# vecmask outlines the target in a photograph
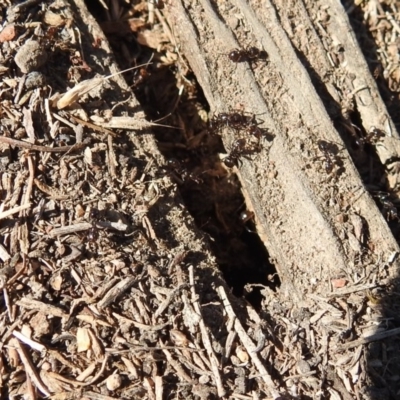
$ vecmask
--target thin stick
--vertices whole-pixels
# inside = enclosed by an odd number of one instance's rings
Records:
[[[28,154],[27,159],[28,162],[29,176],[27,189],[25,195],[25,199],[24,204],[29,204],[29,200],[30,200],[33,188],[33,184],[35,176],[35,168],[33,160],[31,155]],[[20,216],[24,213],[22,210]]]
[[[37,342],[27,337],[20,332],[16,330],[15,329],[12,333],[18,340],[26,344],[31,348],[37,351],[42,352],[46,350],[46,347],[40,343]]]
[[[0,220],[4,219],[14,214],[18,213],[31,207],[31,203],[27,203],[22,205],[12,208],[12,209],[1,212],[0,213]]]
[[[32,362],[28,356],[27,352],[21,344],[18,339],[12,338],[10,341],[10,345],[14,347],[17,351],[20,358],[25,368],[25,371],[37,388],[46,396],[50,396],[50,393],[42,381],[40,377],[36,371]]]
[[[223,386],[222,380],[220,374],[220,367],[217,359],[214,352],[208,333],[206,326],[202,317],[200,306],[198,301],[198,297],[195,292],[194,275],[194,270],[192,264],[189,268],[189,280],[191,287],[192,299],[194,308],[196,312],[201,318],[199,322],[202,338],[203,343],[208,355],[211,365],[211,367],[217,387],[218,395],[221,398],[225,396],[226,392]]]
[[[229,317],[235,321],[235,329],[241,341],[247,352],[250,356],[255,366],[258,370],[262,379],[266,384],[274,399],[280,398],[280,396],[272,379],[268,372],[260,360],[256,351],[256,347],[248,335],[240,322],[237,318],[235,313],[223,287],[221,285],[218,289],[218,292],[227,313]]]
[[[48,152],[54,152],[59,153],[72,151],[80,149],[84,146],[82,143],[69,146],[55,147],[54,148],[46,146],[37,145],[23,141],[3,136],[0,136],[0,143],[5,143],[10,145],[28,149],[28,150]]]
[[[368,283],[370,284],[356,285],[336,290],[333,292],[328,294],[327,297],[331,298],[334,297],[343,296],[360,291],[372,289],[377,287],[380,286],[379,283]]]
[[[7,311],[8,316],[11,323],[14,322],[13,313],[12,315],[10,300],[7,289],[5,286],[3,289],[3,295],[5,304]]]
[[[119,135],[112,131],[108,129],[83,120],[75,116],[71,115],[70,114],[70,118],[75,121],[75,122],[92,129],[101,133],[105,133],[110,135],[113,137],[118,137]]]
[[[83,387],[89,386],[96,382],[101,376],[103,373],[106,367],[108,359],[108,355],[106,354],[103,359],[101,366],[98,372],[91,380],[86,382],[82,382],[75,380],[67,378],[57,373],[49,371],[48,374],[49,376],[62,382]]]
[[[372,335],[364,338],[358,339],[348,343],[341,345],[337,346],[337,349],[342,350],[344,350],[352,348],[357,347],[360,345],[362,345],[370,343],[370,342],[382,340],[393,336],[400,335],[400,328],[396,328],[391,330],[390,330]]]
[[[85,231],[93,227],[94,226],[90,223],[86,222],[82,222],[82,223],[73,224],[73,225],[64,226],[57,228],[53,228],[49,233],[50,237],[53,237],[60,236],[77,232]]]

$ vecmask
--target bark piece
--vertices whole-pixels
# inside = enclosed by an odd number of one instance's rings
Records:
[[[273,2],[264,1],[253,4],[238,0],[232,2],[232,8],[205,0],[195,3],[184,1],[173,2],[169,16],[182,49],[197,77],[213,112],[228,112],[242,105],[245,111],[260,117],[275,137],[270,145],[264,144],[261,153],[252,160],[244,159],[238,170],[248,208],[254,211],[258,231],[275,263],[289,299],[306,300],[308,292],[326,293],[331,291],[331,279],[340,277],[343,270],[348,273],[379,260],[387,264],[399,248],[381,214],[360,180],[359,175],[311,80],[280,23]],[[227,56],[233,48],[247,48],[255,44],[268,54],[268,63],[233,63]],[[350,213],[357,214],[364,221],[369,233],[366,244],[360,244],[361,252],[354,249],[350,238],[354,227],[343,222]],[[240,17],[241,24],[233,30],[230,26],[230,16],[234,10]],[[223,133],[224,144],[229,148],[235,138],[230,130]],[[335,148],[335,158],[322,150],[321,141]],[[334,164],[332,173],[326,166],[329,161]],[[360,262],[360,252],[368,255]]]

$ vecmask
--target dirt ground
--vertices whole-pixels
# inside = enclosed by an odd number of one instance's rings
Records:
[[[400,143],[397,127],[400,122],[399,71],[400,2],[391,0],[333,1],[90,0],[25,1],[1,6],[0,96],[0,258],[1,262],[0,385],[3,399],[214,399],[400,399],[399,340],[399,199]]]

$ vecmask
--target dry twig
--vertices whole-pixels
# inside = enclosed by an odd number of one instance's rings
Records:
[[[237,318],[224,289],[221,285],[218,289],[218,292],[227,313],[229,317],[235,321],[235,329],[242,343],[246,349],[258,371],[259,371],[261,379],[265,382],[272,395],[274,399],[278,399],[280,396],[272,379],[270,375],[259,358],[257,353],[257,349],[245,331],[241,323]]]
[[[199,323],[200,328],[202,337],[202,341],[207,352],[216,384],[219,398],[225,396],[226,392],[223,385],[220,373],[220,368],[219,363],[215,355],[207,329],[204,322],[195,289],[193,266],[191,265],[189,268],[189,280],[191,287],[192,300],[194,309],[200,318]]]

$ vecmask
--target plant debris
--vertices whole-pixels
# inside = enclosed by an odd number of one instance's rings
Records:
[[[174,9],[170,2],[152,0],[87,2],[108,38],[80,0],[45,2],[28,0],[3,9],[4,21],[0,35],[1,114],[0,155],[0,283],[2,291],[0,365],[2,398],[99,399],[227,398],[248,399],[396,399],[400,392],[396,360],[399,354],[398,291],[393,271],[398,254],[396,249],[378,259],[373,252],[382,244],[374,242],[368,224],[360,210],[349,208],[359,189],[344,190],[349,167],[343,147],[322,138],[316,145],[291,142],[308,160],[304,172],[326,194],[325,209],[338,210],[333,222],[349,263],[323,276],[311,268],[308,275],[301,275],[298,242],[291,242],[292,274],[285,277],[274,253],[268,254],[273,237],[265,230],[243,181],[247,168],[262,165],[257,179],[274,187],[267,212],[273,227],[289,236],[290,212],[284,221],[277,218],[286,201],[299,201],[299,193],[288,199],[280,188],[280,166],[265,155],[276,148],[281,133],[271,128],[266,117],[242,104],[209,113],[207,88],[201,91],[183,52],[168,14]],[[369,169],[380,162],[372,149],[383,143],[381,127],[363,132],[354,119],[355,109],[350,99],[345,108],[353,120],[339,119],[351,133],[352,156],[388,224],[398,240],[397,187],[393,180],[398,173],[390,172],[390,193],[382,189],[383,168]],[[260,79],[260,70],[281,123],[288,128],[298,113],[289,106],[284,113],[279,100],[287,99],[282,76],[272,70],[275,55],[249,43],[222,54],[220,47],[211,49],[216,65],[229,65],[216,74],[226,87],[232,86],[226,74],[232,69],[231,78],[243,67]],[[347,9],[354,14],[362,10],[375,44],[381,48],[381,79],[392,94],[389,110],[397,107],[397,2],[372,0]],[[318,28],[328,32],[329,10],[304,1],[304,11],[291,15],[291,8],[274,1],[280,20],[294,47],[302,50],[307,34],[293,31],[290,21],[315,12]],[[226,25],[240,33],[244,19],[224,2],[218,2],[221,14],[230,13]],[[341,50],[331,47],[331,52],[336,88],[345,94],[339,71]],[[324,261],[323,249],[313,252]],[[320,243],[326,243],[313,226]],[[326,38],[327,47],[335,44]]]

